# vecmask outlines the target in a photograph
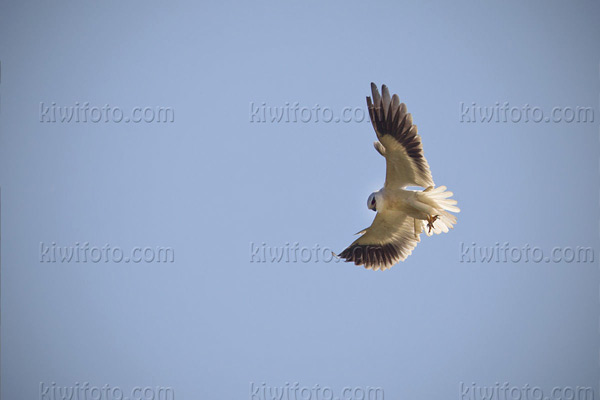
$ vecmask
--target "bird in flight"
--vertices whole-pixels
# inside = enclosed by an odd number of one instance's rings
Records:
[[[413,124],[411,114],[406,112],[406,106],[395,93],[391,98],[386,84],[382,86],[382,96],[375,84],[371,83],[372,97],[366,97],[370,118],[378,139],[374,144],[375,149],[386,159],[386,178],[383,188],[371,194],[367,201],[367,207],[377,213],[371,226],[357,233],[362,235],[338,255],[344,260],[375,270],[386,270],[409,256],[420,240],[420,235],[424,230],[427,235],[445,233],[456,224],[456,217],[449,212],[458,213],[457,201],[450,198],[453,194],[444,186],[435,187],[428,163],[424,156],[421,139],[417,132],[417,126]],[[409,186],[421,187],[425,190],[407,190]]]

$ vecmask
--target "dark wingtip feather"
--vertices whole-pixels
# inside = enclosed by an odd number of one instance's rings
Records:
[[[378,245],[374,244],[366,245],[353,245],[345,249],[339,256],[347,262],[352,262],[358,266],[362,265],[368,269],[379,269],[384,270],[389,268],[399,261],[401,257],[399,250],[395,245],[390,243],[388,244]]]
[[[409,156],[414,160],[415,164],[420,171],[425,174],[429,174],[427,164],[425,160],[420,139],[417,133],[416,125],[413,126],[412,115],[407,113],[405,104],[400,102],[399,98],[395,93],[390,100],[389,91],[386,85],[382,85],[382,89],[383,97],[380,96],[376,86],[372,82],[373,102],[368,97],[367,101],[370,117],[377,134],[380,136],[390,135],[405,148]]]
[[[379,107],[381,98],[380,94],[377,87],[374,83],[371,83],[371,87],[373,103],[375,107]]]

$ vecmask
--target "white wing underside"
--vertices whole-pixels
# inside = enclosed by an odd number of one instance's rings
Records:
[[[403,260],[410,255],[418,242],[418,236],[415,236],[415,224],[414,219],[409,217],[404,213],[400,211],[396,211],[386,210],[387,211],[378,212],[371,226],[360,232],[364,234],[343,251],[339,256],[347,261],[353,262],[357,265],[364,265],[366,269],[384,270],[389,268],[398,262]]]
[[[382,91],[383,95],[381,97],[376,86],[371,84],[373,100],[367,96],[367,102],[372,123],[380,142],[375,142],[375,149],[386,158],[386,179],[384,187],[403,188],[409,186],[429,187],[434,185],[429,166],[424,156],[420,136],[417,132],[417,126],[412,124],[412,115],[407,112],[405,103],[400,103],[398,96],[394,94],[391,98],[387,87],[383,84]]]

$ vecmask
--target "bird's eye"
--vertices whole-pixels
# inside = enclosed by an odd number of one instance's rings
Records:
[[[371,205],[375,205],[376,200],[375,199],[374,197],[371,202]]]

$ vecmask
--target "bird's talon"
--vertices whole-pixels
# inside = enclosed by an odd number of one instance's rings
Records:
[[[431,233],[431,231],[434,227],[434,223],[438,218],[439,220],[439,215],[432,215],[434,216],[428,215],[427,219],[428,223],[427,225],[428,227],[428,233]]]

